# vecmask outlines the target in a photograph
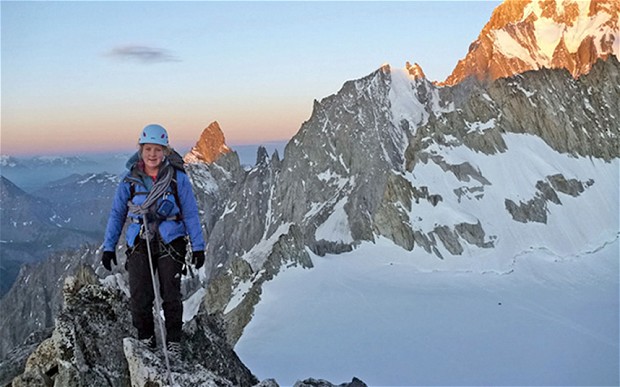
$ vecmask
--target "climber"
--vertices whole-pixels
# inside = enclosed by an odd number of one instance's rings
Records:
[[[154,329],[153,304],[156,299],[151,268],[158,277],[166,330],[166,346],[170,355],[180,359],[183,309],[180,287],[187,246],[187,236],[191,245],[192,255],[191,263],[198,269],[205,263],[205,244],[199,219],[197,205],[188,176],[184,172],[181,157],[169,147],[167,131],[161,125],[152,124],[143,128],[139,141],[139,151],[126,163],[129,170],[122,179],[116,191],[108,221],[103,246],[102,265],[110,271],[113,263],[117,264],[116,247],[127,217],[131,220],[126,231],[127,262],[125,266],[129,272],[130,306],[133,323],[138,333],[138,339],[156,349],[156,341]],[[150,254],[152,266],[148,264]]]

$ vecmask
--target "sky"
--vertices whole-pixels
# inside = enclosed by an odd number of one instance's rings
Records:
[[[290,139],[311,115],[313,102],[337,93],[346,81],[362,78],[387,63],[396,68],[404,68],[406,62],[418,63],[430,80],[444,80],[463,57],[490,17],[499,1],[293,2],[132,1],[60,2],[1,1],[1,112],[0,153],[13,156],[78,154],[88,152],[124,151],[134,149],[141,129],[149,123],[158,123],[168,128],[172,147],[188,150],[211,122],[218,121],[229,145],[260,144]]]

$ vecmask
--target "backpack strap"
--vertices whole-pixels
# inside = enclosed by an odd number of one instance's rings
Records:
[[[172,188],[172,192],[176,202],[179,209],[179,213],[177,217],[179,221],[183,219],[183,216],[181,203],[180,198],[178,192],[178,187],[176,177],[176,173],[170,184],[171,188]]]

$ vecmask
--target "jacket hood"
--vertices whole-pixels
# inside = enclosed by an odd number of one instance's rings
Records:
[[[136,151],[128,160],[125,165],[127,169],[127,170],[131,171],[135,165],[136,165],[139,160],[139,152]]]

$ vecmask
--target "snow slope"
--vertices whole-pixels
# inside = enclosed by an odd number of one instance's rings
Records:
[[[315,269],[290,268],[263,286],[262,300],[256,307],[255,315],[235,348],[242,361],[261,379],[274,378],[282,385],[291,385],[297,380],[312,376],[338,382],[357,376],[370,385],[619,385],[618,239],[614,240],[598,249],[566,257],[555,256],[544,250],[525,251],[517,257],[511,274],[445,271],[433,272],[421,270],[412,257],[384,238],[373,244],[367,243],[351,253],[324,257],[312,256]]]

